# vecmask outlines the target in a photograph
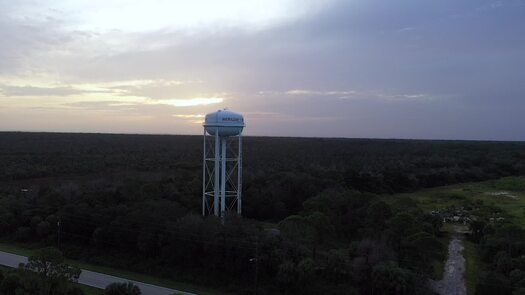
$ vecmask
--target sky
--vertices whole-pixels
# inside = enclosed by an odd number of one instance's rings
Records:
[[[226,107],[245,115],[245,135],[328,137],[510,140],[525,140],[525,0],[220,0],[124,0],[88,1],[0,0],[0,131],[37,131],[177,134],[202,134],[202,122],[204,114]]]

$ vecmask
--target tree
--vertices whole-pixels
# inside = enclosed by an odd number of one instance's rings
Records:
[[[372,203],[367,210],[367,223],[375,229],[379,230],[383,230],[385,226],[388,219],[392,217],[392,212],[389,206],[384,201],[380,200]]]
[[[416,221],[413,216],[407,213],[403,212],[397,214],[391,218],[387,222],[387,227],[395,233],[397,238],[402,239],[408,236],[417,232],[419,227]]]
[[[58,249],[51,247],[40,249],[35,255],[29,257],[27,265],[22,264],[21,267],[26,270],[36,273],[40,276],[43,290],[47,290],[48,294],[53,294],[57,293],[57,290],[65,288],[66,282],[76,282],[80,276],[81,270],[78,268],[70,266],[64,262],[64,257]]]
[[[67,289],[66,295],[84,295],[84,291],[79,287],[77,286],[73,286]]]
[[[314,234],[314,228],[310,224],[305,217],[298,215],[293,215],[288,217],[279,223],[279,228],[283,234],[285,236],[294,241],[299,242],[312,241]]]
[[[513,268],[512,258],[510,257],[506,251],[499,251],[495,256],[493,259],[493,265],[495,269],[499,272],[504,274],[508,274]]]
[[[404,260],[409,260],[412,264],[418,268],[423,268],[428,267],[427,271],[430,271],[431,260],[435,260],[440,261],[444,259],[444,246],[440,241],[430,234],[426,232],[420,232],[409,236],[406,240],[406,247],[408,251],[404,251],[404,254],[408,256],[409,259]]]
[[[65,281],[57,281],[34,272],[21,268],[17,269],[9,269],[5,278],[1,277],[0,280],[0,294],[3,295],[77,295],[83,295],[84,293],[82,289],[78,286],[69,284]]]
[[[15,239],[20,242],[26,242],[30,240],[32,236],[32,231],[30,227],[24,226],[22,226],[18,228],[15,234]]]
[[[7,276],[6,276],[0,285],[0,293],[8,295],[15,294],[16,290],[19,286],[21,286],[20,278],[18,275],[12,274]]]
[[[525,279],[525,272],[520,269],[515,269],[510,272],[509,277],[512,284],[514,284],[523,279],[524,277]]]
[[[394,295],[409,294],[413,294],[415,287],[415,277],[413,273],[406,269],[401,268],[397,266],[392,262],[387,262],[375,266],[373,269],[372,274],[373,289],[377,291],[376,294],[390,294]]]
[[[487,272],[481,272],[476,289],[476,295],[491,295],[495,294],[502,295],[511,295],[511,288],[509,280],[505,276],[501,274],[496,272],[489,271]]]
[[[421,221],[425,222],[426,225],[428,225],[430,230],[425,230],[430,234],[431,234],[435,236],[441,236],[441,228],[443,224],[443,221],[441,217],[437,215],[428,214],[424,214]]]
[[[345,280],[349,277],[350,273],[350,263],[349,259],[348,250],[336,249],[328,250],[326,261],[326,265],[325,270],[328,275],[328,277],[332,282],[338,283]]]
[[[485,222],[476,220],[470,223],[470,227],[471,231],[472,232],[470,236],[471,240],[477,243],[479,243],[479,242],[483,236],[483,229],[485,228],[486,224]]]
[[[40,237],[47,237],[51,231],[51,225],[46,221],[41,221],[41,222],[37,224],[36,229],[37,235]]]
[[[309,258],[305,258],[298,263],[296,269],[297,270],[299,283],[303,286],[309,285],[312,284],[312,283],[315,278],[315,274],[316,266],[314,260]]]
[[[123,283],[119,283],[115,282],[107,286],[104,290],[104,295],[141,295],[141,292],[138,286],[135,285],[131,282]]]
[[[326,215],[320,212],[314,212],[313,214],[306,216],[305,220],[311,229],[310,231],[312,235],[311,237],[313,244],[313,258],[316,259],[316,255],[318,246],[322,243],[325,236],[330,233],[331,229],[330,221]]]

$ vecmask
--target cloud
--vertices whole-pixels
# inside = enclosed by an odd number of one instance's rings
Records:
[[[228,24],[187,29],[166,26],[145,30],[126,29],[110,30],[86,27],[86,19],[77,19],[75,14],[49,11],[41,5],[26,5],[22,14],[17,7],[25,4],[1,2],[0,11],[0,36],[7,41],[0,48],[0,82],[4,87],[0,103],[11,106],[22,100],[23,106],[76,104],[78,114],[87,107],[147,115],[163,123],[192,119],[172,115],[203,114],[225,104],[252,117],[253,122],[246,131],[258,134],[382,137],[495,138],[525,138],[520,126],[525,125],[525,119],[517,111],[524,111],[525,57],[525,39],[522,31],[525,8],[521,0],[502,1],[454,0],[434,1],[340,0],[327,2],[297,17],[287,18],[254,29]],[[488,109],[505,114],[506,119],[494,119],[490,129],[484,122],[489,114]],[[129,125],[130,130],[143,126]]]
[[[135,110],[137,105],[128,103],[123,103],[119,101],[105,101],[83,101],[68,103],[63,104],[63,106],[82,109],[86,110],[105,111],[114,111],[131,110]]]
[[[222,98],[191,98],[189,99],[175,99],[153,100],[149,101],[146,103],[152,104],[165,105],[169,105],[177,107],[183,107],[196,106],[214,104],[222,103],[225,100]]]
[[[182,99],[160,100],[155,100],[147,98],[142,98],[144,99],[129,102],[125,101],[104,100],[88,101],[80,101],[62,104],[62,106],[90,110],[113,111],[127,111],[131,110],[135,111],[148,110],[148,106],[164,106],[180,108],[183,107],[192,107],[219,103],[224,100],[221,98],[198,98]],[[173,117],[179,117],[190,116],[194,118],[195,115],[177,115]]]
[[[180,118],[188,118],[192,119],[199,118],[203,118],[206,116],[202,114],[174,114],[173,117]]]
[[[304,116],[288,114],[284,113],[268,112],[248,112],[244,114],[247,120],[253,124],[259,122],[263,121],[270,120],[274,123],[281,122],[296,122],[301,123],[312,122],[335,121],[339,121],[343,119],[343,117],[335,116]]]
[[[83,93],[84,91],[80,90],[70,87],[44,87],[22,86],[0,86],[0,92],[5,96],[12,96],[10,97],[17,96],[66,96]]]
[[[327,102],[327,99],[342,99],[346,100],[351,99],[357,100],[360,99],[390,101],[421,101],[439,98],[439,96],[421,93],[402,94],[396,93],[390,93],[378,90],[359,91],[353,90],[332,90],[326,91],[298,89],[292,89],[284,92],[272,91],[259,91],[257,95],[264,97],[281,97],[285,96],[301,98],[313,98],[319,100],[319,99]]]
[[[168,80],[124,80],[88,83],[73,83],[66,86],[53,86],[63,84],[55,82],[53,79],[37,79],[33,82],[31,75],[24,78],[11,79],[7,78],[3,79],[0,76],[0,94],[6,97],[42,97],[83,96],[100,96],[117,98],[122,99],[129,98],[135,102],[138,98],[149,98],[154,102],[160,99],[167,98],[171,99],[174,96],[192,95],[179,89],[185,85],[199,82],[190,81]],[[165,104],[183,104],[187,100],[181,99],[172,101],[166,100]],[[197,102],[198,98],[191,98],[193,102],[186,102],[189,104]],[[155,90],[160,92],[159,94]]]
[[[311,90],[297,89],[293,89],[291,90],[286,91],[286,94],[296,96],[313,96],[311,95],[320,96],[335,96],[341,98],[349,98],[357,94],[359,92],[351,90],[347,91],[317,91]]]

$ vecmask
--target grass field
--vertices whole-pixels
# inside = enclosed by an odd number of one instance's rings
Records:
[[[419,207],[426,211],[454,206],[460,207],[480,201],[487,205],[491,205],[502,209],[515,223],[525,227],[525,176],[507,177],[495,180],[481,182],[467,183],[454,185],[422,190],[414,193],[398,194],[394,195],[394,198],[387,197],[387,200],[392,201],[399,197],[408,197],[416,201]]]
[[[432,264],[433,268],[432,279],[438,281],[443,279],[444,270],[445,266],[445,261],[447,260],[448,256],[448,251],[443,261],[434,261]],[[450,238],[448,234],[447,234],[440,238],[439,237],[439,241],[446,247],[448,244]]]
[[[474,295],[476,292],[476,286],[479,272],[482,267],[478,251],[475,244],[469,241],[464,241],[464,247],[463,254],[465,258],[466,262],[465,280],[466,284],[467,292],[468,295]]]
[[[199,287],[189,284],[179,282],[168,279],[156,277],[129,271],[102,266],[89,264],[74,260],[68,260],[66,260],[70,265],[74,265],[80,268],[88,270],[111,275],[121,277],[126,279],[133,280],[175,289],[205,295],[229,295],[229,293],[213,290],[203,287]],[[1,242],[0,245],[0,251],[2,251],[25,256],[32,256],[37,248],[33,248],[26,245],[21,245]],[[82,285],[80,285],[86,293],[88,295],[102,294],[102,290]]]

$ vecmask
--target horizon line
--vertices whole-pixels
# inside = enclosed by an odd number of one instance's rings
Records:
[[[413,138],[391,137],[356,137],[334,136],[328,136],[324,137],[320,136],[295,136],[273,135],[243,135],[243,137],[252,137],[275,138],[288,138],[309,139],[350,140],[386,140],[425,141],[443,141],[488,142],[504,142],[525,143],[525,140],[509,140],[487,139],[464,139],[442,138]],[[74,134],[97,135],[129,135],[152,136],[202,136],[202,134],[187,134],[165,133],[136,133],[116,132],[76,131],[34,131],[12,130],[0,130],[0,133],[34,133],[57,134]]]

